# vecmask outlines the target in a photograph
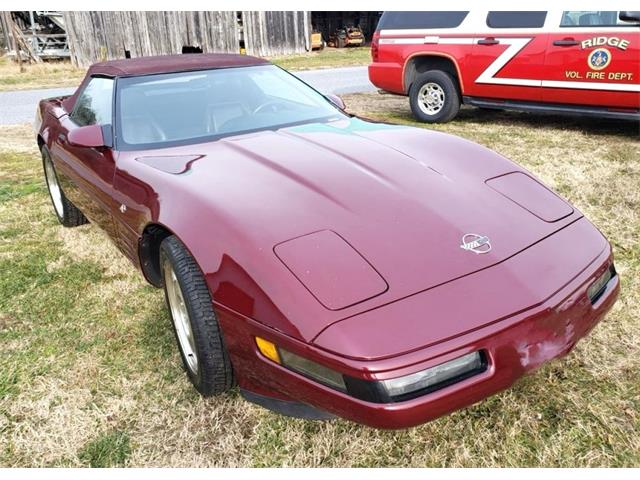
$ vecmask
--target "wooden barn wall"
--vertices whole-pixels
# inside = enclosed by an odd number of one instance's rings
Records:
[[[130,11],[75,11],[64,13],[72,60],[77,65],[85,67],[97,61],[125,58],[125,50],[130,52],[131,57],[181,53],[183,46],[201,47],[204,53],[218,52],[235,53],[239,50],[236,13],[231,11],[172,12],[166,11],[141,12]]]
[[[310,14],[306,11],[242,11],[245,46],[247,54],[259,56],[273,56],[297,53],[303,53],[309,50],[310,32]]]
[[[11,49],[11,38],[10,38],[8,25],[6,23],[6,18],[7,12],[0,11],[0,48],[4,48]]]

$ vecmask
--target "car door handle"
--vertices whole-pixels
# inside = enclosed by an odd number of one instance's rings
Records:
[[[60,144],[65,144],[67,140],[67,138],[65,134],[61,133],[57,137]]]
[[[496,39],[492,37],[488,37],[483,39],[477,41],[477,43],[480,45],[496,45],[500,43],[499,40]]]
[[[558,40],[554,41],[553,44],[555,46],[560,46],[564,47],[569,46],[573,46],[578,45],[579,42],[572,38],[564,38],[566,39]]]

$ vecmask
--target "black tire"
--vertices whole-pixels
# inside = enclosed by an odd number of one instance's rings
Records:
[[[414,117],[420,121],[428,123],[444,123],[450,121],[458,114],[460,107],[460,95],[456,84],[456,80],[449,74],[440,70],[431,70],[419,75],[411,86],[409,91],[410,105]],[[428,84],[434,84],[440,89],[444,96],[444,100],[440,109],[432,114],[426,111],[427,107],[419,99],[420,91]]]
[[[166,300],[180,354],[186,371],[191,382],[201,395],[206,396],[218,395],[227,392],[235,383],[232,366],[222,336],[221,330],[213,308],[211,296],[203,274],[193,258],[182,243],[174,236],[169,236],[162,241],[160,248],[160,263]],[[167,278],[166,262],[175,273],[187,311],[197,360],[197,370],[193,371],[182,347],[172,309],[167,281],[172,281]]]
[[[76,227],[88,223],[88,219],[84,215],[66,196],[60,185],[56,171],[47,147],[43,144],[41,151],[45,180],[55,214],[61,224],[66,227]],[[59,196],[51,190],[57,188],[53,185],[57,185]],[[47,167],[48,163],[50,166],[49,170]],[[48,178],[52,175],[52,179]]]

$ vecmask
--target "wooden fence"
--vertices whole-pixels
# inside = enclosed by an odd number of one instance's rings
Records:
[[[176,12],[160,11],[147,12],[125,11],[74,11],[64,13],[72,61],[77,65],[85,67],[97,61],[123,58],[127,55],[133,57],[182,53],[183,47],[199,47],[204,52],[235,53],[239,51],[239,42],[236,13],[231,11]]]
[[[310,34],[310,12],[304,11],[243,11],[242,14],[245,44],[246,52],[251,55],[262,56],[274,56],[295,53],[303,53],[309,50]]]
[[[2,32],[2,40],[0,41],[3,47],[10,51],[14,49],[14,45],[13,40],[11,33],[12,29],[12,22],[11,15],[9,11],[0,11],[0,32]]]
[[[143,56],[182,53],[184,47],[198,47],[205,53],[217,52],[236,53],[240,52],[240,31],[237,13],[232,11],[176,12],[143,12],[76,11],[64,13],[72,61],[77,65],[85,67],[96,61]],[[244,43],[247,54],[261,56],[275,56],[308,51],[310,38],[310,12],[302,11],[243,11],[242,16]]]

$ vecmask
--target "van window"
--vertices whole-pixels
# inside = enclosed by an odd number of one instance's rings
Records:
[[[547,13],[546,11],[490,11],[487,16],[486,22],[488,27],[495,28],[539,28],[543,27]]]
[[[638,22],[626,22],[618,19],[619,11],[564,11],[561,22],[560,27],[615,27],[638,26]]]
[[[469,12],[467,11],[406,11],[402,12],[394,11],[385,11],[381,17],[378,24],[378,30],[383,29],[425,29],[448,28],[457,28],[464,20]]]

